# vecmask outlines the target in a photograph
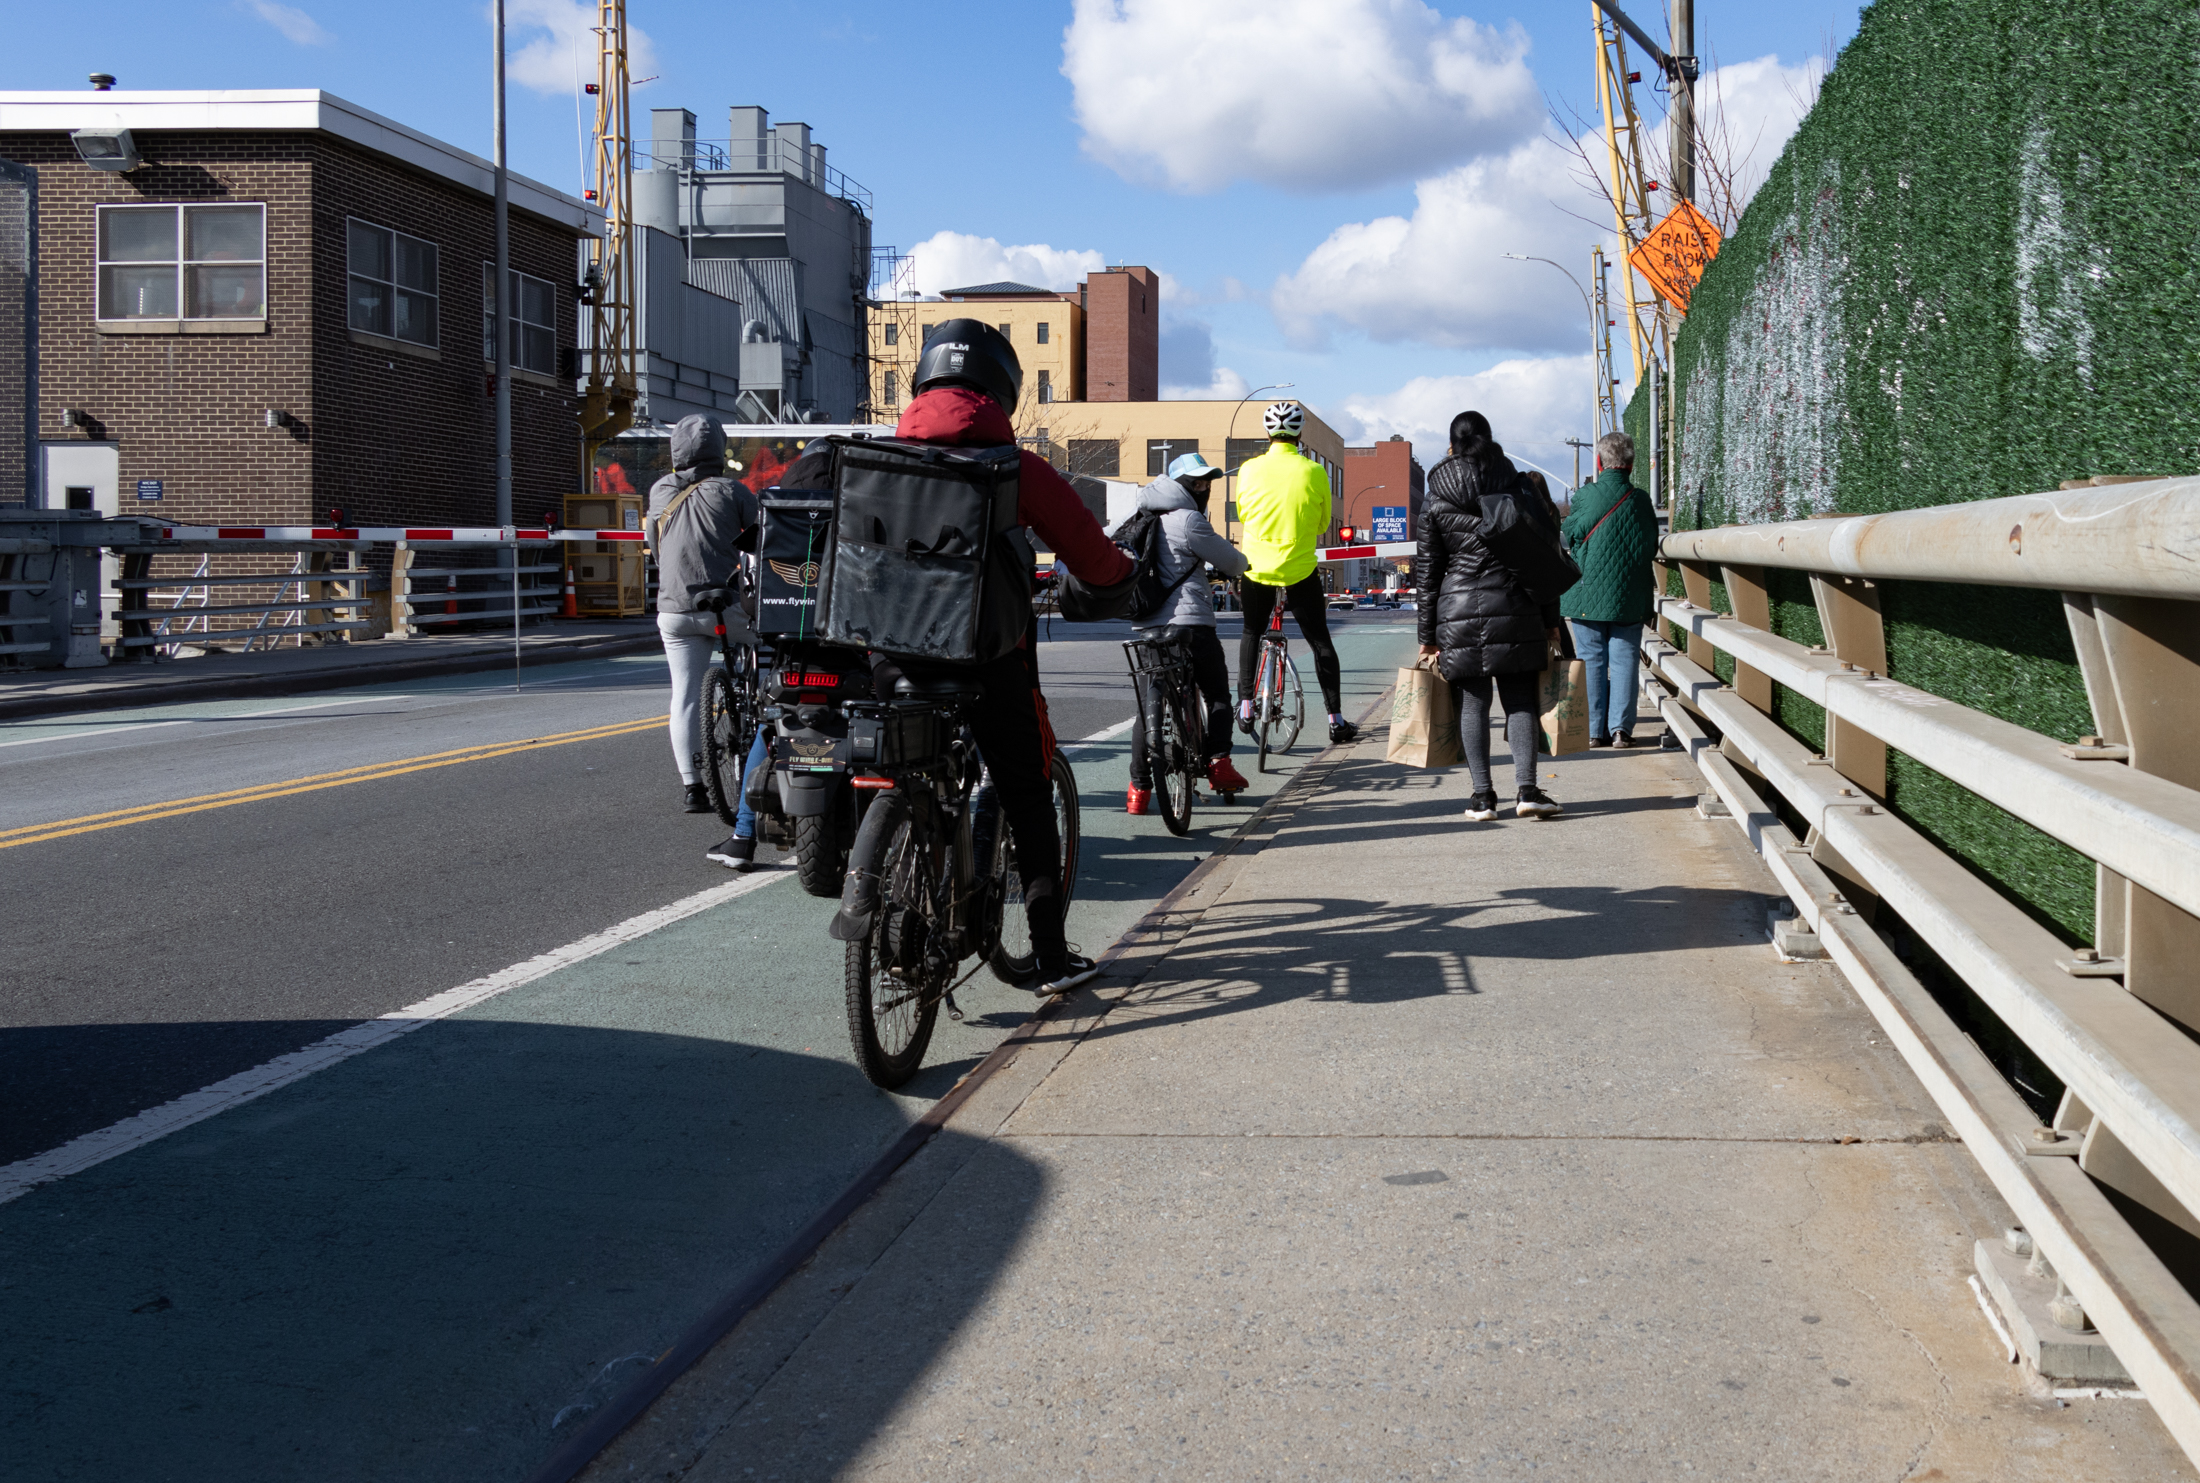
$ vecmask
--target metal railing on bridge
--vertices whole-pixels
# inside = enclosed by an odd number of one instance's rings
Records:
[[[1686,635],[1684,652],[1654,638],[1644,651],[1668,725],[2019,1218],[2033,1242],[2190,1455],[2200,1458],[2200,1308],[2188,1286],[2200,1273],[2175,1237],[2148,1244],[2106,1190],[2200,1237],[2200,790],[2200,479],[2138,481],[1886,514],[1677,532],[1662,540],[1663,563],[1679,570],[1686,597],[1660,597],[1660,616]],[[2059,592],[2095,723],[2082,737],[2045,736],[1890,677],[1880,586],[1907,581],[2033,588]],[[2095,941],[2074,947],[1888,808],[1890,747],[2091,859],[2097,872]],[[1895,917],[2067,1088],[2044,1124],[1872,922]],[[1767,568],[1807,574],[1825,643],[1809,647],[1774,634]],[[1827,741],[1822,755],[1774,720],[1776,684],[1824,708]],[[1723,584],[1731,612],[1713,611],[1713,581]],[[1718,655],[1733,662],[1732,684],[1717,678]]]

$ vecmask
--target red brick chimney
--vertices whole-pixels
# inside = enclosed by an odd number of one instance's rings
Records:
[[[1158,322],[1160,287],[1157,273],[1144,266],[1120,266],[1092,274],[1080,288],[1085,316],[1085,394],[1088,401],[1150,401],[1158,399]]]

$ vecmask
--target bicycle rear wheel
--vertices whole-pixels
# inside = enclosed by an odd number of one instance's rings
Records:
[[[1304,695],[1295,663],[1288,654],[1280,654],[1264,722],[1262,741],[1264,760],[1268,752],[1284,753],[1290,751],[1301,733],[1304,717]]]
[[[1150,760],[1163,823],[1172,834],[1182,837],[1188,833],[1194,800],[1194,757],[1199,750],[1185,731],[1183,692],[1172,684],[1158,693],[1156,709],[1159,728]]]
[[[1004,821],[997,834],[992,867],[996,897],[1001,903],[1001,924],[988,962],[997,979],[1013,986],[1023,984],[1038,970],[1024,906],[1021,874],[1016,866],[1012,836]],[[1081,825],[1076,778],[1067,758],[1058,752],[1051,758],[1050,771],[1061,851],[1062,900],[1065,913],[1074,896],[1081,841]]]
[[[944,987],[930,983],[924,967],[932,889],[930,858],[935,853],[912,820],[907,805],[896,799],[893,806],[874,805],[852,851],[850,871],[874,871],[879,881],[878,903],[868,933],[846,946],[844,972],[846,1007],[853,1051],[860,1070],[873,1084],[890,1090],[904,1083],[920,1068],[936,1023]]]
[[[704,782],[712,807],[729,828],[735,823],[742,782],[742,771],[747,755],[747,743],[740,741],[740,706],[730,678],[724,669],[713,666],[706,679],[701,720]]]

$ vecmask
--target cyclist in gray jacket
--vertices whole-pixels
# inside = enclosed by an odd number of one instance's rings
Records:
[[[1206,707],[1207,778],[1211,787],[1222,793],[1241,793],[1250,786],[1231,762],[1230,670],[1217,634],[1211,586],[1203,568],[1211,565],[1225,576],[1235,577],[1247,570],[1248,558],[1213,528],[1205,512],[1213,483],[1223,473],[1194,451],[1173,460],[1164,476],[1141,489],[1137,509],[1160,514],[1164,548],[1161,577],[1175,587],[1157,611],[1133,616],[1133,626],[1141,638],[1155,638],[1172,629],[1189,642],[1195,679]],[[1134,815],[1150,813],[1152,782],[1147,738],[1142,722],[1134,722],[1127,812]]]
[[[650,491],[644,530],[659,567],[658,625],[671,672],[670,742],[682,780],[685,811],[710,812],[712,806],[700,777],[700,707],[706,676],[720,649],[715,632],[722,615],[732,633],[749,630],[742,608],[727,601],[742,591],[742,551],[753,550],[759,509],[754,493],[725,474],[727,440],[722,423],[693,414],[675,425],[670,440],[674,472],[657,480]],[[713,861],[741,871],[753,864],[756,827],[742,791],[734,837],[705,854]],[[760,731],[746,765],[760,766],[765,739]]]

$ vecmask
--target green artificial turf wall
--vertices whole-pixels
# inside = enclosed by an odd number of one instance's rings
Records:
[[[1675,347],[1680,422],[1674,524],[1678,528],[1876,512],[2039,491],[2095,474],[2188,474],[2200,469],[2200,400],[2194,397],[2200,258],[2200,11],[2188,0],[1877,0],[1700,286]],[[1893,677],[2064,740],[2094,729],[2057,597],[2052,593],[1900,582],[1882,588]],[[1890,757],[1890,806],[2073,941],[2092,936],[2092,865],[2081,857],[1900,754]],[[1815,640],[1817,625],[1806,580],[1777,579],[1775,627],[1798,642]],[[1822,735],[1822,713],[1782,691],[1778,719],[1814,745]],[[1649,396],[1639,388],[1626,413],[1629,431],[1644,432]]]

